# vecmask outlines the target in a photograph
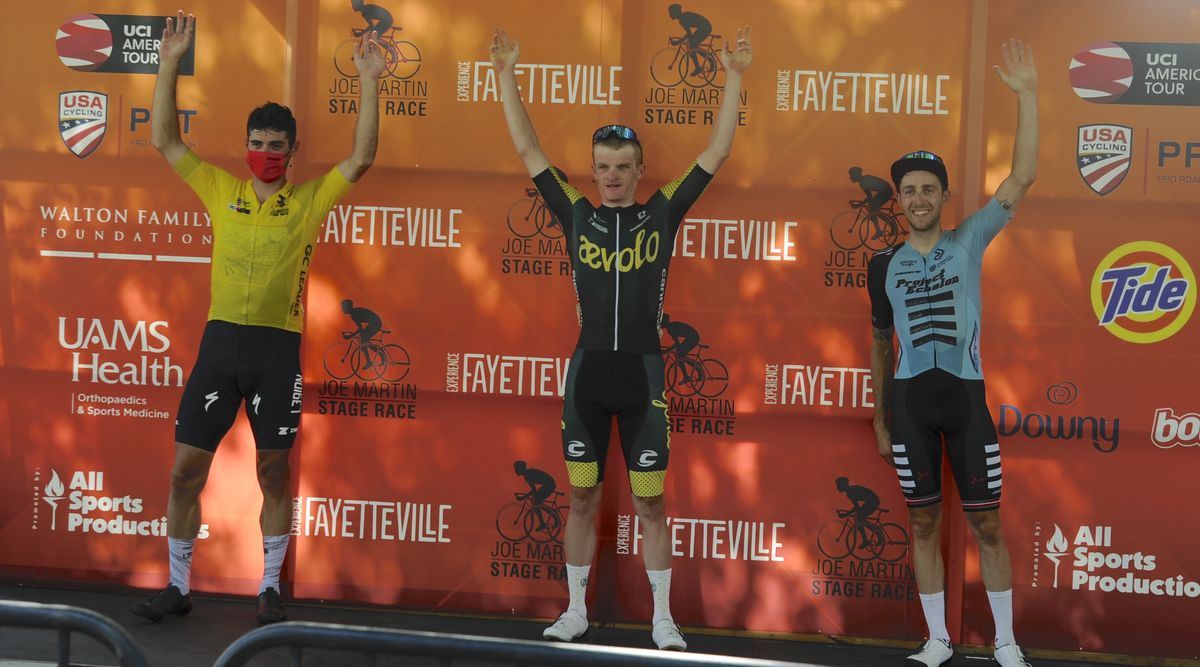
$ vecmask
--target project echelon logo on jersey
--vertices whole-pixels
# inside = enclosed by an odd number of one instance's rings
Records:
[[[1079,125],[1077,148],[1077,168],[1086,185],[1097,194],[1103,196],[1112,192],[1123,183],[1130,169],[1132,161],[1133,139],[1133,129],[1129,126],[1106,124]]]
[[[1074,91],[1080,98],[1093,103],[1116,104],[1200,106],[1200,44],[1124,42],[1096,42],[1086,46],[1075,54],[1069,64],[1069,78]]]
[[[359,76],[353,58],[363,31],[369,27],[378,33],[378,42],[383,51],[385,68],[377,83],[381,117],[421,118],[428,116],[429,82],[421,75],[423,62],[421,50],[414,41],[401,37],[403,27],[390,11],[380,3],[366,4],[354,10],[364,18],[363,22],[345,31],[344,36],[334,49],[333,58],[334,75],[328,89],[327,112],[336,115],[356,115],[361,94]]]
[[[117,496],[108,488],[105,470],[76,470],[61,477],[56,469],[50,467],[48,480],[40,467],[35,467],[33,473],[33,500],[31,529],[97,535],[145,536],[166,537],[167,517],[147,518],[142,516],[146,511],[144,499],[128,495]],[[201,523],[198,537],[205,540],[209,535],[209,526]],[[47,523],[45,512],[50,515]]]
[[[167,17],[161,16],[100,14],[85,14],[74,15],[58,27],[55,37],[55,49],[62,64],[74,70],[88,72],[158,74],[158,52]],[[189,76],[194,75],[195,45],[194,41],[180,61],[178,75]]]
[[[66,91],[59,94],[58,128],[62,140],[71,153],[80,158],[85,158],[92,154],[100,145],[106,133],[107,125],[108,95],[92,91]]]
[[[1170,449],[1178,446],[1183,448],[1200,447],[1200,414],[1194,412],[1177,414],[1173,408],[1159,408],[1155,412],[1151,430],[1151,437],[1155,446],[1162,449]]]
[[[652,82],[643,101],[642,120],[647,125],[713,126],[722,103],[726,73],[721,54],[727,40],[731,49],[736,48],[734,35],[713,33],[713,26],[706,17],[685,7],[674,15],[668,11],[663,12],[661,25],[668,26],[667,20],[677,22],[684,31],[678,35],[667,35],[662,43],[667,44],[654,52],[649,63],[650,78]],[[741,90],[738,102],[737,126],[746,126],[750,107],[748,90]]]
[[[1083,525],[1073,532],[1057,523],[1036,521],[1033,530],[1034,550],[1032,588],[1046,587],[1047,581],[1052,588],[1101,593],[1113,593],[1162,597],[1200,598],[1200,583],[1183,573],[1164,571],[1159,555],[1122,540],[1112,525]]]
[[[523,461],[514,461],[511,471],[522,480],[511,483],[505,481],[500,488],[512,488],[512,499],[502,505],[496,515],[495,526],[499,537],[490,554],[489,574],[494,578],[563,581],[566,577],[563,541],[569,506],[562,504],[567,498],[567,491],[559,490],[555,478],[543,470],[529,466]],[[507,473],[501,473],[501,479],[509,480]]]
[[[1175,335],[1187,324],[1195,309],[1197,288],[1195,276],[1191,267],[1181,254],[1171,247],[1159,242],[1142,240],[1126,243],[1113,250],[1101,260],[1094,273],[1090,293],[1092,306],[1101,326],[1114,336],[1131,343],[1148,344],[1164,341]]]
[[[1060,413],[1068,406],[1074,403],[1079,394],[1078,388],[1074,383],[1067,381],[1050,386],[1046,392],[1046,400],[1055,407],[1044,413],[1010,404],[1001,404],[997,427],[998,434],[1002,437],[1021,435],[1031,440],[1063,441],[1068,444],[1074,441],[1088,441],[1097,452],[1112,453],[1118,448],[1120,441],[1120,418],[1102,417],[1083,414],[1064,415]]]
[[[323,367],[327,376],[318,388],[317,414],[356,418],[415,419],[418,404],[417,387],[410,378],[414,363],[408,351],[394,339],[393,330],[384,327],[384,322],[377,313],[349,299],[341,301],[342,313],[350,320],[338,338],[328,345],[323,356]]]

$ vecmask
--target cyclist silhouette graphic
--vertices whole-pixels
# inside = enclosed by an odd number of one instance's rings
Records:
[[[661,319],[661,327],[672,340],[672,344],[663,350],[664,355],[675,350],[677,360],[687,358],[690,352],[698,346],[700,341],[700,334],[695,328],[688,324],[678,321],[672,321],[668,313],[664,312]],[[692,382],[687,364],[681,364],[684,382]]]
[[[343,313],[349,316],[357,327],[355,331],[343,333],[344,338],[348,340],[353,337],[358,337],[361,345],[367,345],[371,339],[382,329],[382,320],[375,312],[363,307],[355,307],[352,300],[346,298],[341,304]],[[369,368],[373,365],[372,354],[364,355],[366,362],[363,368]]]
[[[704,72],[700,57],[701,44],[712,32],[712,26],[710,21],[702,15],[692,12],[684,12],[679,3],[669,5],[668,10],[670,18],[678,22],[685,32],[680,39],[687,41],[689,45],[689,56],[692,62],[692,67],[690,76],[704,78]]]
[[[845,510],[838,510],[838,516],[843,518],[851,514],[857,515],[856,529],[859,533],[860,543],[865,544],[869,542],[868,525],[870,517],[880,506],[880,501],[878,495],[866,487],[850,484],[847,477],[842,476],[836,479],[836,486],[838,491],[844,493],[853,504],[852,508]]]
[[[890,184],[882,178],[864,173],[860,167],[852,167],[849,171],[850,180],[858,184],[864,192],[865,197],[861,205],[865,205],[870,213],[883,213],[882,207],[893,197],[894,191]],[[875,232],[871,240],[876,240],[882,237],[884,232],[879,223],[879,216],[871,218],[875,225]],[[855,206],[853,200],[850,205]]]
[[[354,34],[360,34],[373,31],[382,38],[394,24],[393,18],[389,11],[375,4],[365,4],[363,0],[351,0],[351,5],[354,10],[363,16],[366,21],[366,27]]]
[[[525,497],[530,499],[534,507],[544,506],[545,502],[554,492],[557,484],[551,475],[541,470],[533,468],[528,468],[526,462],[522,460],[518,460],[514,462],[515,474],[524,478],[530,489]],[[536,529],[541,531],[547,528],[543,512],[535,513],[540,524]]]

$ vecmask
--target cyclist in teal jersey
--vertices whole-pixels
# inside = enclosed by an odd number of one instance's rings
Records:
[[[907,242],[876,254],[869,262],[868,279],[875,339],[871,352],[873,385],[876,393],[874,422],[879,454],[895,467],[911,516],[913,565],[930,638],[908,663],[935,667],[949,661],[953,654],[944,617],[944,569],[940,550],[942,442],[943,438],[967,520],[979,546],[981,569],[996,627],[994,657],[1004,667],[1028,665],[1013,636],[1011,566],[999,516],[1001,481],[1000,450],[995,428],[986,404],[980,358],[980,274],[984,249],[1006,224],[1035,178],[1038,146],[1037,75],[1031,48],[1014,39],[1003,46],[1005,68],[995,67],[1003,82],[1017,94],[1018,118],[1011,173],[999,186],[991,201],[952,230],[942,230],[941,211],[949,197],[948,172],[940,157],[925,151],[910,153],[893,163],[891,173],[911,232]],[[897,364],[892,336],[900,341],[900,356]]]
[[[546,639],[573,641],[589,629],[584,598],[596,545],[595,524],[613,415],[617,416],[621,443],[645,546],[643,557],[654,598],[652,637],[659,649],[683,650],[687,647],[669,609],[671,542],[665,518],[664,483],[669,455],[669,429],[659,328],[674,237],[687,211],[729,155],[736,126],[742,75],[751,60],[749,28],[739,31],[735,51],[726,46],[721,55],[727,74],[724,94],[707,147],[679,178],[659,189],[644,205],[635,201],[636,188],[645,170],[641,144],[633,129],[619,125],[603,125],[592,136],[593,177],[599,188],[601,206],[594,206],[549,163],[523,105],[514,72],[520,46],[501,31],[494,33],[490,57],[499,80],[505,118],[513,143],[544,200],[562,225],[570,255],[582,329],[567,374],[562,422],[562,444],[572,490],[564,542],[570,604],[565,612],[543,634]]]

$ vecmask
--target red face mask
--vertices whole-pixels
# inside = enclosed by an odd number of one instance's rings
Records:
[[[288,155],[274,152],[247,150],[246,162],[254,176],[264,183],[271,183],[279,179],[286,171]]]

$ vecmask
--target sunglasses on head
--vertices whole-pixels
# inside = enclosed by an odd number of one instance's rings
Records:
[[[923,159],[932,160],[939,163],[943,162],[942,158],[928,151],[919,151],[905,154],[902,159]]]
[[[622,125],[613,124],[600,127],[593,133],[593,144],[615,137],[618,138],[638,142],[637,136],[633,129]]]

